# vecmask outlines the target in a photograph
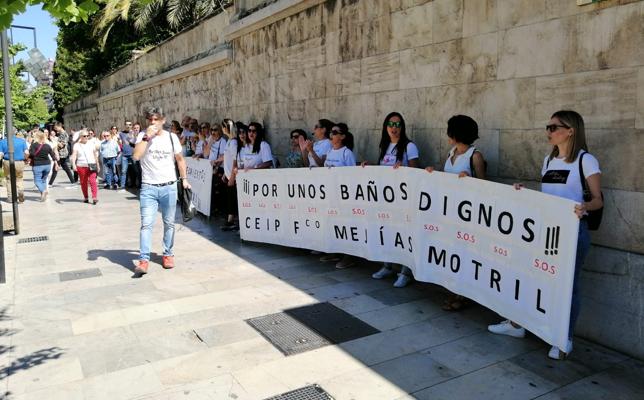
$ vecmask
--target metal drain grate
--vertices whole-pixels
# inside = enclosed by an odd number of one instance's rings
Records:
[[[245,321],[255,329],[286,356],[300,353],[319,348],[331,344],[330,342],[320,335],[292,317],[283,312],[249,319]]]
[[[35,236],[37,237],[32,237],[19,239],[17,243],[20,244],[34,243],[39,242],[48,241],[48,236]]]
[[[59,281],[61,282],[75,280],[83,279],[102,276],[101,271],[97,268],[90,268],[92,269],[87,269],[72,271],[63,272],[59,273]]]
[[[266,400],[335,400],[323,389],[317,385],[312,385],[301,388],[265,399]]]
[[[326,302],[285,310],[285,313],[318,333],[327,339],[332,343],[337,344],[353,340],[381,332],[379,330],[330,303]]]

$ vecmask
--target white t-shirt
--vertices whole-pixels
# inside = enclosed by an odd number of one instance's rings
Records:
[[[73,149],[77,154],[76,163],[77,166],[87,167],[89,163],[90,164],[97,164],[94,152],[96,149],[94,144],[90,141],[88,141],[84,144],[78,142],[74,144]]]
[[[176,158],[173,154],[173,148],[172,141],[174,144],[174,154],[181,154],[182,149],[180,142],[176,135],[164,130],[148,141],[147,147],[140,161],[142,172],[142,183],[151,184],[158,184],[172,182],[177,180],[174,163]],[[140,132],[136,140],[137,145],[141,141],[146,132]],[[172,142],[169,140],[171,134]]]
[[[583,202],[583,189],[581,184],[579,166],[579,157],[584,150],[581,150],[574,162],[570,163],[565,162],[562,158],[554,158],[548,163],[549,156],[545,157],[542,169],[542,178],[541,191],[545,193],[569,199],[579,203]],[[592,154],[588,153],[583,156],[583,167],[585,178],[598,173],[601,173],[598,161]]]
[[[206,143],[205,140],[200,140],[196,143],[195,150],[195,154],[198,155],[203,155],[204,149]]]
[[[419,152],[417,146],[412,142],[408,142],[406,150],[403,155],[402,166],[409,166],[409,160],[419,159]],[[382,160],[380,160],[380,165],[387,166],[393,166],[397,163],[396,152],[396,144],[390,143],[384,156]]]
[[[237,139],[231,138],[226,144],[224,155],[223,167],[225,176],[229,179],[232,177],[232,174],[234,163],[237,159],[238,154],[237,153]],[[211,146],[211,154],[212,156],[213,150]],[[237,166],[241,169],[241,164]]]
[[[260,149],[259,153],[252,153],[252,145],[248,144],[241,149],[240,154],[243,164],[243,168],[254,168],[258,165],[269,161],[273,161],[272,153],[270,146],[266,141],[262,141],[260,145]]]
[[[207,158],[211,161],[214,161],[221,157],[227,149],[227,142],[225,138],[221,137],[220,139],[211,143],[210,150],[209,158]]]
[[[327,155],[328,152],[332,150],[332,146],[331,142],[328,138],[324,138],[324,139],[317,141],[313,145],[313,151],[321,158]],[[318,165],[312,155],[308,153],[309,166],[314,167],[319,167],[322,165]]]
[[[467,172],[469,176],[473,176],[471,169],[471,163],[470,165],[471,158],[476,150],[475,146],[470,146],[466,152],[462,154],[456,156],[453,164],[451,160],[457,147],[453,147],[450,151],[444,167],[444,172],[456,174],[460,174],[462,172]]]
[[[356,162],[355,157],[352,151],[345,146],[338,149],[333,149],[327,153],[327,156],[324,165],[326,167],[337,167],[352,166],[356,166]]]
[[[196,133],[191,131],[185,130],[184,129],[181,135],[182,138],[190,138],[195,136],[196,134]]]

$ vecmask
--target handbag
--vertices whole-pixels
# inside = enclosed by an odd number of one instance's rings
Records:
[[[32,157],[29,157],[28,161],[28,165],[32,166],[33,168],[34,163],[34,159],[36,155],[38,155],[44,144],[39,144],[41,145],[37,148]]]
[[[95,163],[88,163],[88,168],[90,172],[96,172],[98,171],[97,164]],[[86,160],[89,160],[86,153],[84,147],[82,150],[85,155]]]
[[[184,223],[188,222],[193,219],[197,212],[196,207],[192,201],[192,190],[184,187],[180,178],[177,182],[177,187],[178,199],[180,206],[182,214],[182,218]],[[180,177],[180,175],[177,162],[176,163],[174,142],[172,138],[172,132],[169,135],[172,147],[172,155],[174,162],[175,172],[177,177]]]
[[[587,215],[582,218],[587,222],[588,230],[598,230],[602,220],[603,212],[603,206],[596,210],[588,210]],[[588,152],[583,152],[579,158],[579,171],[580,177],[583,193],[583,200],[587,202],[592,200],[592,195],[589,189],[584,175],[582,162],[583,156]],[[600,192],[602,200],[604,199],[603,192]]]

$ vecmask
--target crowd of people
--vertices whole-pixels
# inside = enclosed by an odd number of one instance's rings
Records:
[[[93,205],[98,203],[97,175],[103,170],[104,189],[122,189],[128,186],[141,188],[141,251],[137,272],[142,275],[148,272],[151,234],[155,212],[161,208],[164,225],[164,268],[174,268],[173,242],[174,238],[174,217],[177,195],[175,182],[182,181],[187,188],[185,157],[203,158],[209,160],[213,168],[212,210],[224,216],[223,231],[239,230],[236,179],[239,170],[277,168],[280,164],[274,156],[263,126],[257,122],[242,123],[227,119],[217,123],[201,122],[188,116],[179,121],[174,120],[169,123],[169,133],[164,128],[166,121],[162,111],[148,112],[148,127],[143,132],[139,123],[128,121],[120,132],[116,126],[96,137],[94,130],[83,128],[69,136],[61,123],[55,123],[51,128],[33,131],[28,141],[18,137],[14,143],[16,161],[32,160],[34,179],[43,201],[47,200],[48,186],[53,184],[60,169],[64,170],[71,184],[79,178],[84,201],[88,204],[90,191]],[[583,117],[573,111],[559,111],[554,113],[546,127],[547,139],[553,150],[544,159],[541,175],[543,192],[569,199],[579,203],[573,211],[581,220],[579,231],[570,323],[570,338],[579,312],[579,273],[590,244],[585,214],[602,207],[599,162],[587,150]],[[309,136],[302,128],[290,131],[290,146],[284,160],[285,168],[343,167],[372,164],[393,168],[420,168],[420,151],[408,135],[403,115],[392,111],[383,120],[377,160],[357,160],[354,151],[354,136],[346,123],[322,119],[318,120]],[[442,171],[464,177],[486,179],[486,163],[484,155],[473,145],[480,136],[476,120],[464,115],[455,115],[447,121],[447,140],[451,147]],[[372,277],[377,280],[396,275],[394,287],[406,287],[413,279],[410,268],[386,263]],[[523,337],[526,331],[512,321],[489,326],[492,333]],[[320,254],[320,261],[335,261],[337,268],[348,268],[358,261],[354,256],[336,254]],[[458,311],[469,303],[469,299],[454,294],[445,298],[444,310]],[[548,355],[555,359],[564,358],[572,349],[572,338],[566,348],[552,348]],[[5,176],[8,176],[6,138],[0,144],[4,159]],[[18,201],[24,201],[23,185],[18,185]],[[435,169],[427,167],[427,172],[432,173]]]

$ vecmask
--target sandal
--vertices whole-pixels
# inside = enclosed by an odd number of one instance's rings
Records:
[[[470,300],[463,296],[453,294],[449,296],[445,300],[441,308],[446,311],[459,311],[465,308],[469,305]]]

